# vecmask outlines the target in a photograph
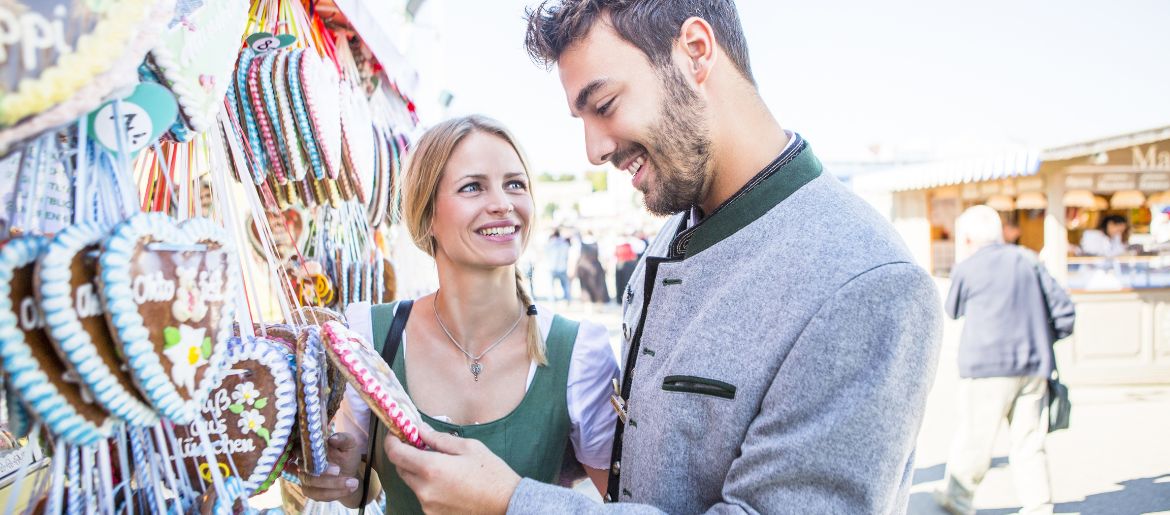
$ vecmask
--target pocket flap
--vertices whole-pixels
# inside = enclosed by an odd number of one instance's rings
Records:
[[[736,386],[722,381],[702,377],[682,375],[671,375],[664,378],[662,386],[663,390],[667,391],[693,393],[714,396],[727,399],[734,399],[736,391]]]

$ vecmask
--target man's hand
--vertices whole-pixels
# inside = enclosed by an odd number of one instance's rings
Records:
[[[501,459],[476,440],[461,438],[423,428],[419,434],[432,451],[421,451],[391,435],[387,436],[384,443],[386,455],[396,466],[399,475],[415,494],[426,513],[475,513],[502,514],[506,512],[511,497],[521,478]]]
[[[347,433],[335,433],[327,439],[327,454],[329,465],[321,476],[313,476],[302,471],[297,467],[290,467],[290,472],[298,474],[304,495],[314,500],[326,502],[338,500],[346,501],[351,497],[361,496],[358,490],[360,483],[358,476],[361,458],[362,447],[353,436]]]

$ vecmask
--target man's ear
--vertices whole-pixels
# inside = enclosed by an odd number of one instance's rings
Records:
[[[707,21],[699,17],[691,17],[684,21],[680,29],[679,38],[679,45],[684,54],[687,61],[687,73],[694,79],[697,84],[703,84],[709,76],[718,56],[716,40],[712,29]]]

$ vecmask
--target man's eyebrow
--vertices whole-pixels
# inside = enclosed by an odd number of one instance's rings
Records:
[[[585,87],[580,90],[575,101],[575,107],[578,112],[582,111],[592,95],[599,89],[607,83],[607,79],[596,79],[587,84]]]

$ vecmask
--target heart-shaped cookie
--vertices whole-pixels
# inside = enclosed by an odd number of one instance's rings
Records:
[[[308,237],[308,216],[300,209],[291,207],[282,211],[265,210],[264,214],[267,219],[267,224],[270,229],[279,262],[284,262],[299,255],[304,248]],[[253,213],[250,217],[248,236],[254,251],[261,257],[266,254],[258,232],[256,215]]]
[[[203,0],[203,4],[191,12],[180,12],[151,51],[149,58],[177,97],[183,120],[196,133],[203,132],[212,126],[216,114],[222,105],[225,94],[231,82],[231,75],[240,44],[239,38],[248,21],[248,2],[241,0]]]
[[[105,245],[99,260],[99,274],[107,320],[122,349],[137,386],[160,414],[179,424],[192,422],[213,385],[224,357],[234,315],[236,294],[238,290],[238,261],[226,232],[208,219],[190,219],[178,226],[162,213],[141,213],[118,225]]]
[[[101,243],[108,234],[96,223],[80,223],[68,227],[57,234],[37,263],[37,292],[45,317],[48,333],[70,368],[93,393],[97,401],[109,412],[134,426],[151,426],[158,422],[158,416],[137,390],[106,322],[104,305],[100,299],[97,277],[97,263]]]
[[[301,330],[296,349],[298,390],[298,418],[303,469],[313,475],[320,475],[328,465],[327,461],[325,440],[329,435],[329,420],[326,416],[326,408],[329,398],[329,383],[328,362],[320,335],[320,328],[316,326],[308,326]]]
[[[8,386],[17,391],[27,407],[54,434],[76,445],[88,445],[112,435],[114,419],[94,401],[88,389],[80,383],[54,349],[45,330],[45,319],[34,295],[34,274],[36,261],[48,247],[48,240],[41,236],[27,236],[7,241],[0,250],[0,351],[9,380]]]
[[[306,110],[310,119],[316,143],[322,155],[324,165],[329,178],[336,179],[341,171],[341,135],[339,80],[337,69],[331,62],[327,62],[313,50],[307,50],[301,53],[299,72],[299,77]]]
[[[282,344],[261,338],[234,339],[230,341],[228,356],[218,382],[202,408],[199,423],[205,423],[222,475],[241,479],[249,496],[270,483],[272,478],[279,476],[297,417],[296,383],[291,355]],[[208,464],[204,461],[197,427],[191,424],[175,427],[175,435],[194,487],[199,490],[212,482]]]
[[[421,448],[426,446],[419,436],[422,418],[392,370],[368,341],[339,322],[328,322],[322,328],[324,346],[332,364],[344,374],[348,383],[358,392],[374,414],[382,420],[393,434],[403,441]]]
[[[341,102],[341,119],[343,138],[343,156],[347,169],[351,172],[350,183],[355,196],[365,205],[372,200],[373,195],[369,195],[373,183],[377,165],[374,147],[375,143],[369,102],[360,86],[344,81],[340,84]]]
[[[174,0],[110,0],[99,2],[79,2],[72,0],[13,0],[0,4],[0,19],[4,20],[5,43],[0,51],[0,144],[1,156],[13,143],[74,120],[100,105],[111,92],[134,82],[136,69],[149,49],[155,44],[162,28],[155,20],[169,18],[174,9]]]
[[[296,117],[293,106],[287,78],[288,74],[288,63],[290,51],[282,50],[276,54],[271,75],[272,90],[274,89],[276,114],[281,131],[285,155],[288,161],[288,172],[291,180],[302,181],[305,177],[309,166],[297,129]]]

